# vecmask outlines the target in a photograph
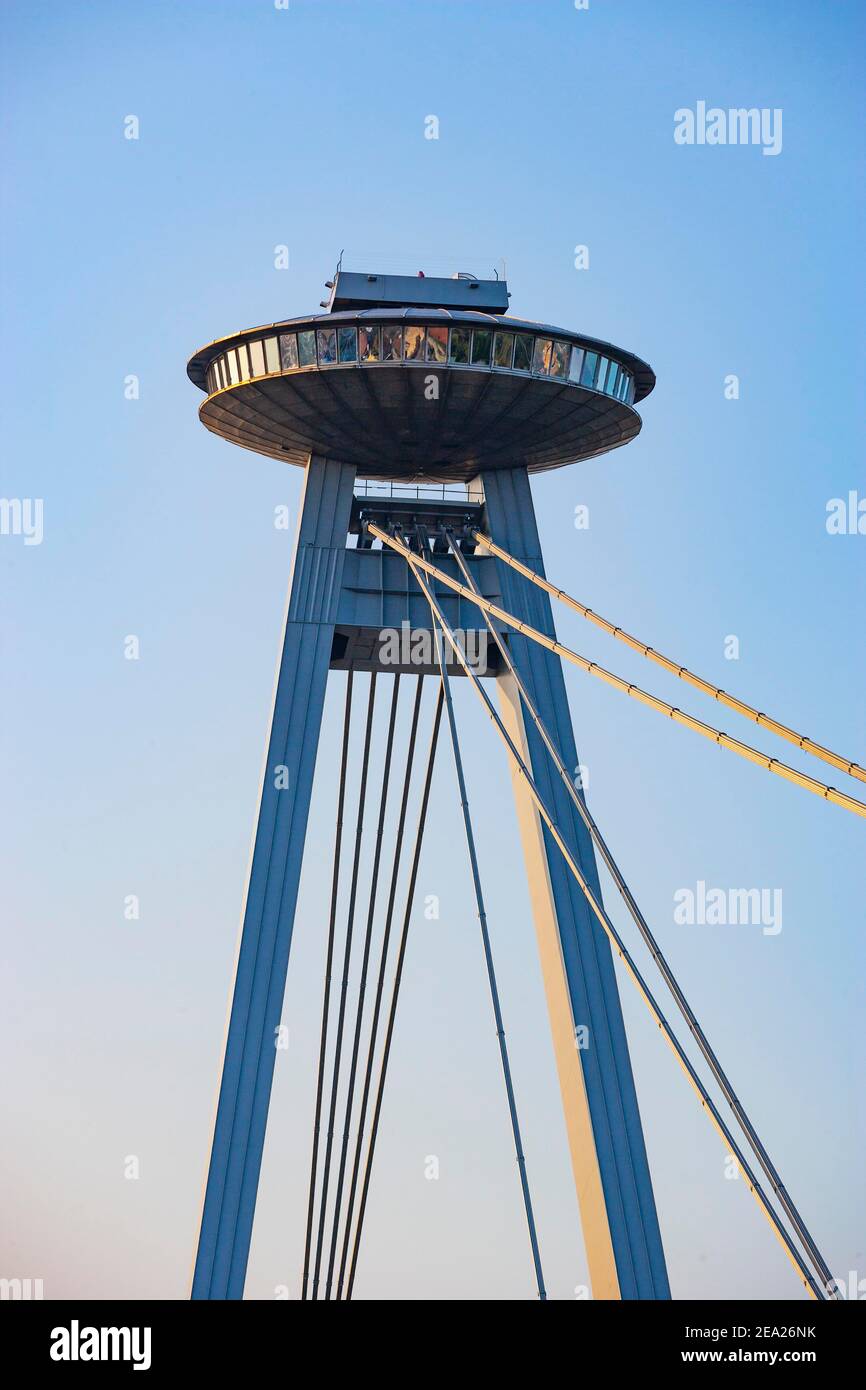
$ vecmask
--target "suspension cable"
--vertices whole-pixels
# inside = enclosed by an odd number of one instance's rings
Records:
[[[460,749],[441,631],[434,623],[434,636],[457,775],[461,807],[467,841],[476,902],[495,1021],[509,1111],[538,1291],[539,1301],[547,1301],[525,1159],[522,1143],[490,938]]]
[[[354,1096],[367,976],[372,940],[379,871],[398,703],[400,676],[398,671],[394,678],[382,779],[374,855],[371,879],[360,981],[349,1077],[348,1081],[337,1187],[335,1197],[325,1297],[330,1298],[333,1279]]]
[[[479,595],[413,551],[369,520],[367,530],[406,559],[494,617],[588,673],[601,679],[615,688],[753,763],[853,813],[866,817],[866,804],[796,770],[719,730],[700,721],[603,668],[514,616],[502,607]]]
[[[335,838],[334,862],[327,949],[313,1137],[301,1298],[306,1301],[308,1294],[309,1271],[315,1200],[319,1140],[328,1031],[330,992],[333,957],[346,782],[353,685],[353,671],[349,669],[347,682]]]
[[[737,1119],[758,1161],[808,1254],[815,1270],[827,1291],[832,1287],[832,1275],[799,1212],[787,1192],[780,1177],[680,987],[595,821],[575,786],[513,660],[507,645],[487,614],[483,616],[491,635],[569,795],[612,877],[647,947],[714,1076]],[[445,530],[453,555],[468,585],[477,592],[476,582],[450,528]]]
[[[824,1301],[824,1293],[816,1282],[760,1185],[755,1175],[673,1031],[605,910],[598,901],[539,792],[529,770],[461,648],[422,574],[423,561],[409,550],[407,560],[436,620],[442,628],[460,664],[471,681],[493,723],[510,753],[516,770],[525,781],[534,804],[595,916],[624,965],[654,1020],[668,1043],[716,1129],[735,1158],[749,1185],[749,1189],[767,1218],[806,1288],[814,1299]]]
[[[338,1093],[342,1054],[342,1044],[351,954],[356,897],[363,828],[376,683],[376,673],[372,672],[370,682],[357,816],[353,864],[343,962],[341,990],[333,1066],[328,1126],[319,1215],[312,1296],[316,1300],[321,1266],[334,1132],[334,1124]]]
[[[413,767],[424,677],[419,673],[413,707],[400,809],[395,837],[391,876],[381,949],[379,968],[355,1147],[337,1286],[337,1299],[341,1297],[347,1261],[368,1105],[371,1086],[393,917],[402,851],[408,801]]]
[[[404,963],[416,881],[419,864],[443,704],[443,692],[440,684],[437,697],[427,764],[408,886],[405,911],[397,959],[379,1079],[363,1180],[346,1293],[347,1300],[351,1300],[354,1284],[361,1236],[368,1197],[372,1165],[377,1137],[387,1070],[393,1036],[397,1005]]]
[[[761,712],[662,654],[572,597],[503,549],[484,533],[472,529],[471,536],[489,552],[575,612],[656,664],[722,704],[797,746],[805,752],[866,783],[866,769]]]

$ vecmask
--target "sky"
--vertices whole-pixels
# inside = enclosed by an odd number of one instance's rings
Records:
[[[301,470],[233,447],[203,430],[184,364],[198,346],[238,329],[316,310],[341,251],[362,269],[488,273],[504,260],[514,313],[616,342],[651,362],[658,376],[637,441],[607,456],[537,477],[532,485],[549,576],[581,600],[718,684],[864,765],[864,534],[827,532],[827,503],[866,493],[863,459],[861,7],[801,0],[609,0],[463,4],[222,0],[47,7],[11,0],[2,5],[2,498],[42,500],[42,543],[2,533],[2,1048],[0,1277],[42,1279],[45,1297],[187,1297],[258,786],[291,560],[292,534],[273,526],[277,506],[297,515]],[[832,1271],[847,1285],[866,1279],[863,1173],[863,821],[726,753],[569,667],[566,680],[591,809]],[[531,1299],[534,1285],[454,779],[447,757],[437,767],[356,1298]],[[588,1278],[507,767],[465,681],[454,693],[547,1286],[553,1299],[579,1298]],[[619,980],[672,1289],[676,1298],[800,1298],[798,1282],[628,981]],[[299,1295],[343,678],[330,682],[284,1009],[291,1044],[278,1058],[245,1297]],[[859,786],[700,697],[566,611],[556,613],[561,640],[698,716],[855,795]],[[676,143],[675,112],[701,103],[782,111],[781,148]],[[698,884],[782,892],[782,930],[675,922],[675,894]],[[609,910],[632,946],[636,936],[607,888]],[[439,897],[439,919],[424,918],[426,896]]]

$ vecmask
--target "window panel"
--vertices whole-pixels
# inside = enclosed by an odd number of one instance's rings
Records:
[[[562,341],[554,341],[551,357],[550,370],[550,375],[555,377],[564,378],[567,374],[569,358],[569,344]]]
[[[423,360],[425,328],[415,325],[407,325],[404,330],[404,360],[410,361],[415,360]]]
[[[427,362],[444,363],[447,359],[448,329],[444,326],[430,326],[427,330],[427,343],[426,350]]]
[[[359,355],[361,361],[379,361],[381,356],[381,330],[377,325],[358,328],[359,344]]]
[[[536,338],[534,348],[532,368],[533,372],[547,374],[550,368],[553,345],[552,339]]]
[[[588,387],[593,387],[599,358],[597,353],[586,351],[581,375],[581,385]]]
[[[478,364],[489,365],[491,361],[492,343],[492,331],[475,329],[472,335],[472,354],[471,358],[472,364]]]
[[[579,383],[580,379],[584,356],[584,350],[577,347],[572,347],[571,352],[571,358],[569,372],[569,380],[575,383]]]
[[[220,388],[223,389],[228,385],[228,375],[225,360],[222,356],[216,359],[217,380]]]
[[[450,362],[457,364],[468,364],[470,349],[470,330],[463,328],[452,328],[450,336]]]
[[[315,331],[306,329],[298,334],[298,349],[299,365],[302,367],[316,365],[316,354]]]
[[[234,350],[229,350],[226,354],[226,359],[228,366],[230,384],[234,385],[238,383],[240,379],[240,375],[237,355]]]
[[[250,379],[252,375],[247,347],[247,344],[241,344],[236,348],[239,364],[241,382]]]
[[[278,373],[280,369],[278,342],[277,337],[271,337],[263,341],[265,356],[265,367],[267,373]]]
[[[353,327],[341,327],[338,331],[338,353],[340,362],[357,362],[357,351],[356,332]]]
[[[513,365],[515,370],[530,371],[532,363],[532,338],[528,335],[522,334],[516,336]]]
[[[317,338],[318,356],[319,365],[331,365],[336,363],[337,359],[336,334],[336,329],[319,329],[316,334]]]
[[[299,366],[297,336],[293,333],[280,335],[279,341],[280,357],[280,364],[283,371],[294,370]]]
[[[261,376],[265,374],[265,368],[263,344],[261,340],[256,340],[249,345],[252,375],[255,376]]]
[[[510,368],[512,363],[514,344],[514,335],[510,333],[496,333],[494,343],[494,365],[501,368]]]
[[[610,360],[603,356],[599,357],[599,364],[594,385],[597,390],[602,391],[604,388],[604,384]]]
[[[612,395],[615,393],[615,389],[620,368],[618,363],[611,361],[607,374],[607,378],[604,389],[607,393]]]
[[[382,356],[384,361],[400,361],[402,356],[402,328],[398,326],[385,326],[382,330]]]

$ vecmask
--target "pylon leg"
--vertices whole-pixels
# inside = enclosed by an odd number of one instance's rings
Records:
[[[291,581],[284,636],[245,903],[220,1088],[192,1288],[193,1299],[240,1299],[243,1293],[274,1067],[276,1032],[280,1021],[317,749],[339,597],[355,474],[353,467],[313,456],[307,466]]]
[[[594,1298],[667,1299],[670,1291],[610,946],[532,803],[522,778],[516,776],[514,788],[579,1206]],[[600,896],[594,853],[589,836],[554,769],[532,720],[524,719],[514,679],[505,675],[498,680],[503,720],[594,892]],[[521,468],[481,474],[489,534],[497,543],[543,574],[543,565],[527,471]],[[560,658],[511,631],[508,638],[516,666],[566,765],[576,769],[578,762]],[[497,560],[503,604],[513,615],[554,636],[549,596]]]

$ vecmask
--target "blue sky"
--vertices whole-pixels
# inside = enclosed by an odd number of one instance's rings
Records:
[[[549,575],[581,599],[703,674],[864,763],[864,535],[828,536],[826,502],[864,492],[861,95],[864,16],[850,3],[593,0],[585,13],[566,3],[292,3],[280,12],[267,0],[3,5],[3,449],[0,496],[44,499],[43,544],[2,535],[4,1048],[2,1180],[7,1195],[0,1275],[44,1278],[46,1295],[183,1297],[187,1287],[291,550],[273,507],[298,504],[300,472],[218,441],[201,427],[185,360],[210,338],[317,307],[341,249],[370,269],[507,269],[513,312],[618,342],[649,360],[659,375],[639,439],[622,451],[535,480]],[[862,1166],[863,822],[739,761],[569,669],[566,679],[593,811],[834,1272],[866,1276]],[[419,889],[441,897],[439,922],[416,918],[357,1296],[531,1297],[532,1277],[451,769],[442,760]],[[455,692],[550,1294],[570,1298],[587,1275],[505,764],[464,685]],[[622,993],[673,1290],[676,1297],[797,1297],[798,1284],[659,1039],[626,981]],[[292,1043],[278,1066],[246,1296],[266,1299],[299,1280],[340,691],[330,691],[285,1008]],[[558,632],[576,649],[811,773],[817,769],[563,613]],[[697,883],[783,890],[783,931],[675,925],[672,895]],[[783,109],[783,151],[674,144],[674,111],[697,104]],[[141,920],[124,920],[125,895],[141,897]],[[126,635],[140,637],[141,660],[123,660]],[[440,1181],[424,1181],[426,1155],[440,1157]],[[141,1177],[124,1180],[125,1156],[139,1156]],[[274,247],[289,246],[289,270],[274,269]],[[589,246],[590,269],[573,268],[577,244]],[[589,530],[574,529],[575,506],[589,506]],[[140,139],[123,139],[127,115],[139,117]],[[439,116],[439,140],[424,140],[427,115]],[[140,399],[124,399],[127,375],[140,378]],[[727,375],[740,377],[739,400],[724,398]],[[729,634],[740,638],[739,661],[723,657]]]

